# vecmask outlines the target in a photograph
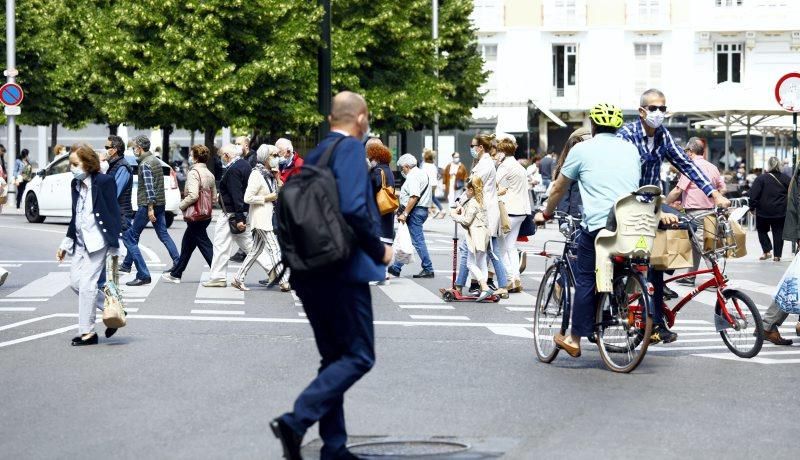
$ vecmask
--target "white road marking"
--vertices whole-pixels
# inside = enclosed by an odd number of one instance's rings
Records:
[[[46,275],[29,283],[18,290],[11,293],[6,297],[13,298],[28,298],[51,297],[57,294],[69,286],[70,282],[70,272],[51,272]]]
[[[135,313],[139,311],[139,308],[126,308],[125,311],[129,313]]]
[[[124,303],[143,303],[148,299],[141,298],[123,298]]]
[[[45,302],[49,300],[48,298],[14,298],[8,299],[10,298],[3,298],[5,299],[0,299],[0,302],[8,303],[29,302]]]
[[[465,321],[469,321],[469,318],[465,316],[456,316],[434,315],[409,315],[412,319],[429,320],[446,320]]]
[[[38,339],[54,335],[60,334],[67,331],[71,330],[78,329],[78,325],[69,326],[60,328],[46,332],[33,335],[13,340],[0,343],[0,348],[5,347]]]
[[[214,315],[244,315],[246,311],[237,310],[239,311],[230,310],[232,311],[224,310],[193,310],[189,313],[193,314]]]
[[[0,267],[5,268],[16,268],[21,267],[21,264],[6,264],[0,263]]]
[[[522,292],[514,294],[510,294],[508,299],[501,299],[499,303],[501,305],[534,305],[536,301],[536,297],[526,292]]]
[[[441,298],[422,286],[408,278],[393,278],[390,285],[377,286],[395,303],[441,304],[445,302]]]
[[[506,326],[491,326],[487,328],[495,334],[522,338],[529,339],[533,339],[533,332],[524,327]]]
[[[36,310],[36,307],[0,307],[0,312],[31,312]]]
[[[306,313],[302,312],[298,312],[298,316],[303,318],[307,317]]]
[[[690,320],[676,319],[674,324],[711,324],[711,322],[704,320]]]
[[[0,331],[11,329],[17,327],[36,322],[52,318],[61,317],[60,314],[53,314],[44,316],[33,318],[21,321],[3,326],[0,326]],[[77,314],[72,316],[77,317]]]
[[[159,264],[160,260],[158,256],[153,250],[146,246],[139,243],[138,245],[140,250],[146,258],[145,262],[148,265],[154,265]]]
[[[407,305],[398,305],[399,308],[404,309],[418,309],[439,310],[453,310],[455,307],[448,305],[435,305],[413,304],[409,304]]]
[[[505,307],[507,311],[514,312],[534,312],[534,308],[532,307]]]
[[[124,298],[147,298],[161,279],[159,275],[152,273],[151,276],[151,283],[140,286],[125,286],[126,283],[135,279],[136,274],[127,274],[123,277],[120,278],[120,289]]]
[[[245,303],[244,301],[234,300],[217,300],[201,299],[194,300],[194,304],[210,304],[233,305],[244,305]]]

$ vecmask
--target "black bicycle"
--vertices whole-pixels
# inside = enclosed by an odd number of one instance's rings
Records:
[[[602,359],[607,368],[615,372],[629,373],[639,365],[646,353],[652,331],[652,286],[645,280],[649,260],[614,256],[613,292],[601,294],[597,302],[594,329],[594,334],[589,340],[597,344]],[[561,221],[560,230],[565,239],[563,252],[559,255],[546,252],[547,244],[557,241],[547,241],[541,255],[554,261],[546,270],[537,295],[534,313],[534,341],[537,358],[544,363],[552,363],[559,351],[553,340],[556,333],[565,334],[569,327],[575,282],[573,266],[576,260],[576,240],[579,229],[578,220],[559,212],[554,216]]]

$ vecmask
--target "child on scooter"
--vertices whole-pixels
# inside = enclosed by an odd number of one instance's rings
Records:
[[[469,251],[467,265],[472,276],[479,282],[481,291],[477,301],[482,301],[492,295],[492,291],[488,287],[487,249],[490,239],[487,229],[487,217],[483,202],[483,183],[479,177],[473,177],[466,185],[466,195],[467,199],[463,204],[459,203],[458,207],[451,211],[451,215],[456,222],[462,225],[467,232],[466,240]]]

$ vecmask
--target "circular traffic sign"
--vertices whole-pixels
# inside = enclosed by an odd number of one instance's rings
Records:
[[[18,106],[22,101],[24,97],[24,93],[22,89],[18,84],[14,83],[6,83],[0,87],[0,102],[7,106]]]
[[[792,112],[800,112],[800,73],[789,73],[780,78],[775,88],[775,96],[778,103],[783,109]]]

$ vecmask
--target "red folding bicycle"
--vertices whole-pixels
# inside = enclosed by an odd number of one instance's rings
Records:
[[[708,216],[716,216],[716,228],[710,229],[704,228],[705,233],[714,232],[716,244],[713,249],[706,251],[703,246],[703,241],[697,241],[694,232],[688,231],[693,249],[699,251],[710,268],[689,272],[666,279],[665,284],[687,278],[695,278],[700,275],[713,275],[710,279],[704,282],[680,299],[674,307],[670,308],[664,302],[663,307],[665,320],[670,328],[674,325],[677,316],[684,306],[703,292],[713,290],[717,296],[714,306],[714,325],[728,349],[737,356],[744,358],[754,358],[761,350],[764,338],[764,330],[761,316],[752,299],[742,291],[729,287],[729,279],[724,273],[724,268],[720,268],[719,259],[725,259],[730,252],[737,250],[727,210],[719,209],[697,214],[693,217],[682,216],[678,225],[671,227],[689,230],[692,225],[703,226],[703,219]],[[640,294],[634,294],[629,297],[631,320],[638,319],[642,314],[637,299]]]

